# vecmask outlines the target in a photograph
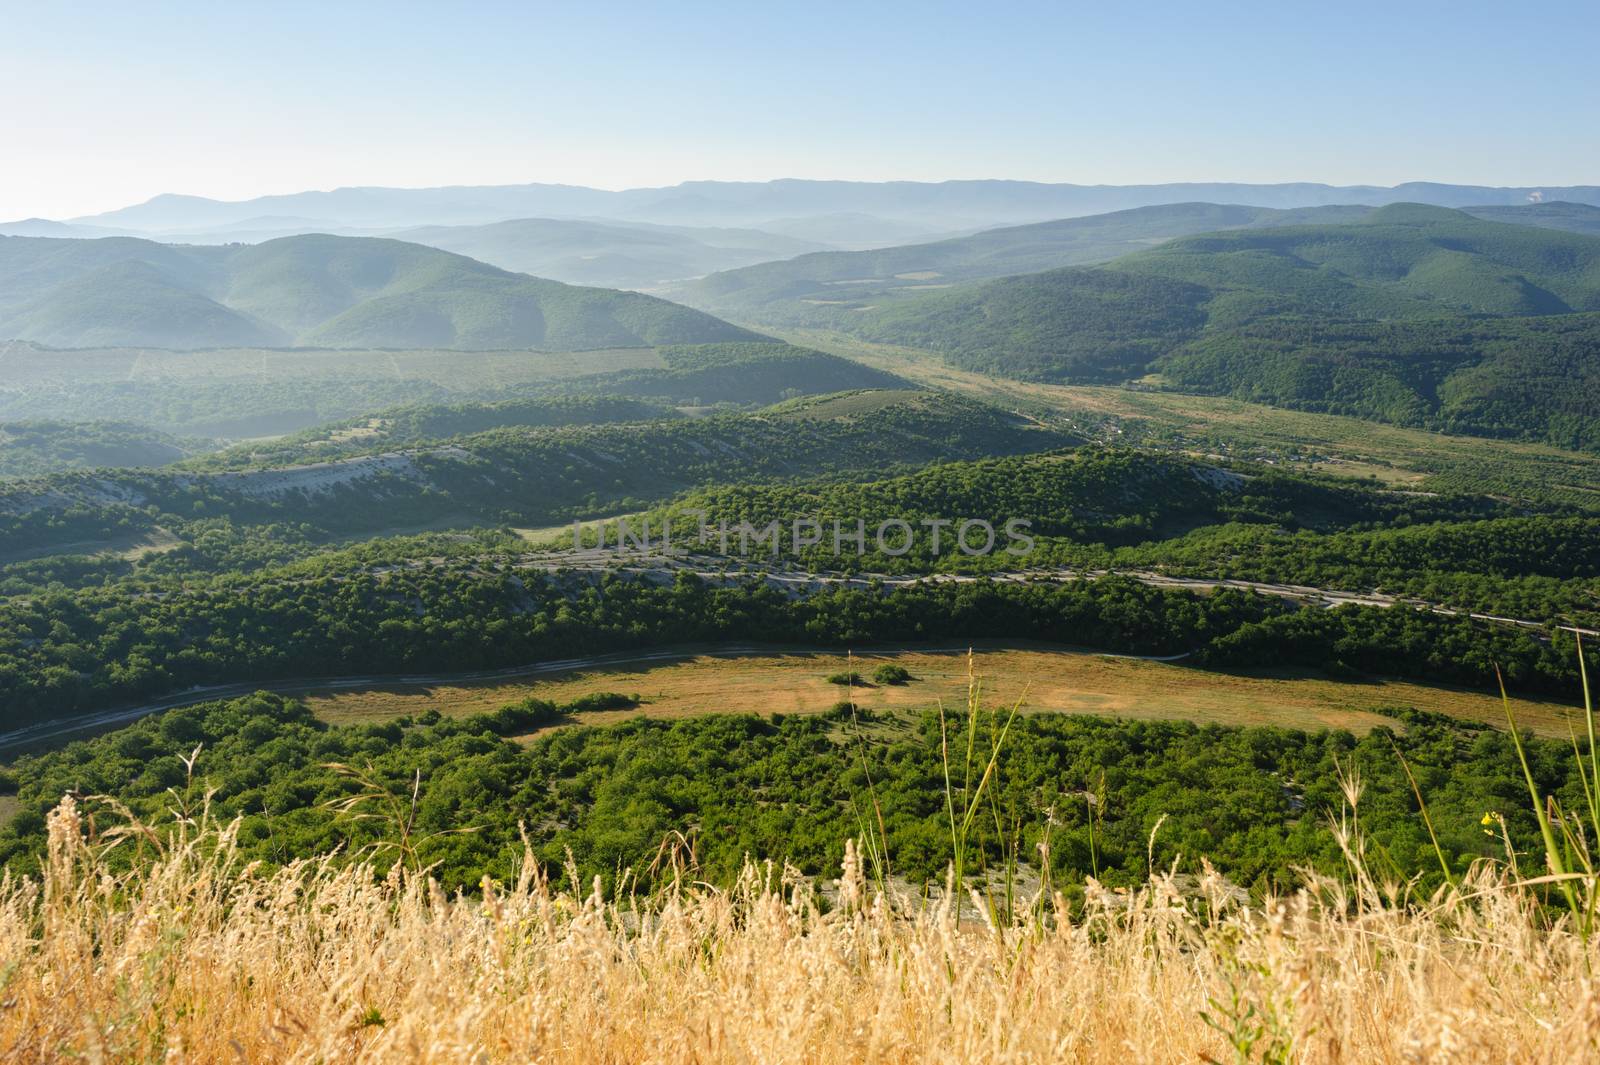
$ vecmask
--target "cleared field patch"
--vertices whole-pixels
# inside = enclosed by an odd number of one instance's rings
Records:
[[[846,697],[847,689],[826,679],[850,668],[867,678],[885,662],[904,666],[915,678],[908,684],[853,688],[856,703],[871,710],[911,712],[943,704],[953,710],[965,705],[967,655],[949,650],[871,654],[802,653],[704,654],[678,661],[609,666],[537,678],[429,686],[388,686],[309,693],[306,699],[320,717],[337,724],[384,720],[434,709],[451,716],[484,712],[531,695],[561,703],[596,691],[637,694],[644,702],[639,708],[583,714],[583,723],[603,724],[638,716],[676,718],[712,713],[822,713]],[[1337,681],[1304,673],[1231,674],[1201,670],[1181,665],[1032,646],[976,649],[973,662],[989,704],[1009,704],[1020,699],[1023,710],[1150,719],[1178,719],[1239,726],[1270,725],[1309,730],[1338,728],[1360,733],[1395,721],[1379,710],[1413,708],[1504,727],[1504,714],[1498,698],[1484,693],[1394,681]],[[1520,724],[1547,735],[1566,736],[1569,709],[1556,703],[1512,700]]]
[[[605,528],[622,519],[635,519],[647,512],[634,511],[625,514],[613,515],[607,517],[540,527],[513,527],[511,531],[524,541],[541,546],[555,546],[577,526],[581,527],[585,536],[592,538],[595,530]]]
[[[780,408],[776,413],[780,416],[795,419],[826,419],[866,415],[883,409],[920,401],[926,398],[920,391],[897,389],[872,389],[805,402],[797,406]]]

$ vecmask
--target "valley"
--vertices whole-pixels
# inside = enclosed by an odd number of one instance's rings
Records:
[[[1352,873],[1331,812],[1356,802],[1384,875],[1436,893],[1541,844],[1540,809],[1518,799],[1524,784],[1582,809],[1593,715],[1584,700],[1600,630],[1600,459],[1590,378],[1600,370],[1600,242],[1589,203],[1497,203],[1171,203],[993,227],[939,212],[913,219],[830,212],[762,228],[763,206],[682,225],[644,219],[436,218],[431,225],[326,235],[231,229],[241,240],[177,244],[121,234],[0,237],[0,536],[0,863],[40,872],[63,795],[103,816],[164,821],[202,793],[254,868],[291,869],[311,859],[364,876],[361,856],[404,845],[437,887],[481,894],[537,865],[598,882],[597,897],[674,890],[670,862],[692,862],[704,884],[732,884],[749,854],[784,861],[794,883],[823,883],[861,845],[906,895],[937,892],[963,861],[1064,885],[1069,911],[1100,890],[1143,891],[1159,858],[1251,901]],[[982,828],[964,844],[953,810],[980,794]],[[968,526],[1006,534],[972,550]]]
[[[862,5],[417,3],[127,4],[10,4],[0,57],[0,955],[0,1063],[20,1065],[1547,1065],[1600,1061],[1600,144],[1594,135],[1600,7],[1556,0],[1526,12],[1473,4]]]

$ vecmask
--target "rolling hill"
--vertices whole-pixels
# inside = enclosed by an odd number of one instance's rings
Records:
[[[992,229],[952,239],[862,251],[824,251],[723,272],[663,290],[668,297],[714,313],[726,313],[755,323],[802,324],[826,319],[830,305],[868,302],[889,292],[940,289],[955,283],[1043,271],[1066,266],[1105,262],[1176,237],[1230,228],[1317,222],[1333,223],[1363,219],[1372,208],[1341,206],[1290,210],[1201,203],[1182,203]]]
[[[374,453],[498,429],[548,427],[664,420],[709,413],[701,408],[760,407],[805,396],[865,390],[905,390],[911,387],[905,380],[843,358],[782,343],[733,343],[663,347],[656,353],[663,366],[585,374],[548,382],[528,383],[487,393],[496,397],[514,393],[518,398],[470,402],[402,404],[323,424],[268,442],[253,441],[210,456],[202,465],[221,467],[243,463],[282,465]]]
[[[1072,438],[995,407],[950,395],[888,388],[800,398],[754,412],[604,424],[553,424],[554,408],[493,411],[488,416],[521,420],[484,431],[395,447],[382,439],[351,457],[328,457],[313,450],[240,449],[161,471],[81,471],[0,485],[0,560],[76,550],[185,523],[200,514],[246,526],[291,521],[320,535],[368,535],[432,522],[458,525],[543,524],[639,509],[688,488],[745,477],[871,476],[932,461],[1044,451],[1074,442]],[[484,414],[468,411],[421,416],[449,433]],[[616,410],[588,409],[589,416],[607,417]]]
[[[248,348],[165,351],[148,348],[53,349],[22,342],[0,342],[0,421],[139,422],[174,434],[242,439],[278,435],[357,418],[399,406],[481,404],[517,397],[625,396],[670,406],[765,405],[795,396],[862,388],[904,387],[905,381],[850,360],[773,341],[740,341],[706,345],[671,345],[568,352]]]
[[[533,218],[512,220],[479,226],[437,226],[412,229],[393,234],[397,238],[461,254],[509,270],[573,284],[620,288],[642,288],[818,250],[818,243],[753,230],[705,229],[611,224],[592,221]]]
[[[1516,206],[1481,206],[1462,208],[1465,213],[1484,220],[1537,226],[1593,235],[1600,235],[1600,205],[1556,201]]]
[[[217,446],[211,441],[176,437],[139,424],[100,421],[90,422],[22,421],[0,423],[0,479],[37,476],[80,467],[145,467],[166,465]]]
[[[1600,331],[1600,238],[1543,228],[1490,222],[1443,208],[1396,204],[1353,223],[1232,230],[1177,239],[1099,267],[1069,268],[832,308],[834,326],[871,340],[936,350],[964,368],[1044,381],[1123,381],[1158,372],[1158,382],[1188,390],[1477,433],[1531,437],[1589,449],[1600,445],[1600,390],[1580,384],[1595,380]]]
[[[437,249],[397,240],[308,235],[237,246],[164,245],[131,237],[88,240],[0,237],[0,338],[26,340],[57,347],[136,346],[183,349],[240,346],[577,350],[750,340],[754,335],[697,311],[645,295],[573,286],[518,274]]]
[[[1365,222],[1374,225],[1399,209],[1349,205],[1286,209],[1200,203],[1182,203],[993,229],[953,239],[865,251],[827,251],[726,271],[664,288],[661,294],[706,311],[747,322],[780,326],[833,324],[840,313],[911,291],[944,289],[960,283],[1105,262],[1183,237],[1219,231]],[[1473,208],[1465,212],[1481,219],[1596,235],[1600,233],[1600,208],[1562,202],[1519,206]]]
[[[803,396],[864,389],[904,389],[907,381],[848,359],[805,348],[778,343],[728,343],[724,344],[668,346],[658,349],[665,368],[637,368],[576,377],[546,387],[544,391],[641,397],[665,404],[701,407],[729,404],[740,406],[763,405]]]
[[[1228,231],[1185,238],[1119,261],[1112,269],[1205,285],[1227,298],[1211,312],[1251,317],[1266,309],[1282,313],[1337,313],[1355,317],[1430,317],[1448,313],[1538,315],[1600,309],[1600,240],[1587,236],[1527,226],[1487,222],[1444,208],[1401,204],[1378,209],[1354,225],[1282,227],[1250,231]]]

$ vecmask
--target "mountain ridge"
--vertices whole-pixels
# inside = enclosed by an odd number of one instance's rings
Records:
[[[310,216],[371,225],[476,224],[520,217],[585,215],[685,223],[740,220],[747,223],[799,214],[832,214],[855,211],[895,218],[930,218],[976,212],[978,222],[1033,221],[1185,201],[1229,202],[1268,207],[1295,207],[1350,203],[1376,206],[1392,202],[1425,202],[1454,207],[1561,200],[1600,205],[1600,186],[1478,186],[1416,181],[1388,187],[1367,185],[1339,186],[1308,182],[1270,184],[1193,182],[1118,186],[995,180],[861,182],[779,179],[767,182],[688,181],[673,186],[611,190],[545,183],[405,189],[363,186],[270,195],[235,202],[167,192],[142,203],[67,221],[132,228],[175,228],[202,220],[207,225],[229,224],[264,215]]]

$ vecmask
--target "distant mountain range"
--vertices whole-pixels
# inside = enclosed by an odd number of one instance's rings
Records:
[[[576,350],[746,340],[754,335],[697,311],[646,295],[567,285],[509,272],[459,255],[396,240],[323,236],[299,236],[245,246],[175,246],[128,238],[89,240],[0,237],[0,338],[28,340],[57,347],[140,346],[179,348],[262,346]]]
[[[388,229],[426,225],[477,225],[520,218],[622,219],[679,225],[769,228],[805,239],[817,239],[783,226],[804,219],[857,215],[874,221],[895,220],[921,228],[889,239],[890,243],[1005,224],[1080,216],[1170,203],[1203,202],[1282,208],[1345,204],[1379,206],[1400,201],[1458,207],[1560,201],[1600,205],[1600,186],[1492,187],[1416,182],[1390,187],[1298,183],[1278,184],[1198,183],[1111,186],[992,180],[881,183],[784,179],[766,182],[693,181],[670,187],[611,191],[575,186],[542,184],[414,189],[363,187],[303,192],[231,202],[168,193],[136,205],[70,221],[80,225],[153,233],[238,228],[242,231],[310,231],[358,227]]]

